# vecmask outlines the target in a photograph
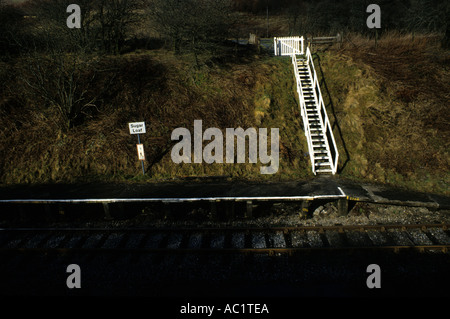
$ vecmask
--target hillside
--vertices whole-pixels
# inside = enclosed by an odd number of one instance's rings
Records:
[[[289,58],[272,57],[264,52],[258,54],[250,48],[243,48],[239,58],[207,59],[208,63],[198,66],[191,54],[177,54],[161,48],[153,50],[142,50],[121,55],[83,56],[75,58],[68,53],[58,57],[41,55],[17,58],[12,62],[2,62],[0,75],[3,80],[0,116],[0,180],[3,184],[94,181],[157,181],[187,177],[216,176],[257,180],[307,179],[312,177],[306,143],[297,106],[291,62]],[[373,41],[354,36],[342,46],[319,51],[315,59],[322,90],[340,151],[339,175],[346,178],[397,185],[416,190],[449,194],[449,142],[448,101],[450,89],[449,79],[449,51],[443,51],[433,37],[388,35],[379,41],[375,50]],[[185,127],[191,130],[196,119],[202,119],[203,127],[232,128],[280,128],[280,168],[275,175],[260,175],[258,164],[174,164],[169,156],[172,146],[171,133],[175,128]],[[82,101],[69,112],[55,108],[44,93],[58,99],[57,85],[69,80],[74,84],[73,98]],[[136,152],[136,137],[129,134],[127,122],[146,121],[148,133],[140,137],[146,151],[146,176],[143,176]],[[64,77],[57,81],[56,70],[64,70]],[[41,89],[31,89],[40,83]],[[35,83],[36,76],[43,81]]]
[[[335,127],[335,134],[340,137],[341,175],[346,177],[404,186],[409,188],[427,191],[449,193],[449,173],[450,161],[449,150],[450,136],[448,112],[450,92],[449,71],[450,53],[441,49],[438,40],[435,36],[417,36],[413,39],[411,35],[388,34],[379,41],[376,49],[373,41],[359,37],[354,37],[345,43],[342,49],[321,54],[319,59],[324,81],[321,85],[329,112],[337,121],[340,131]]]

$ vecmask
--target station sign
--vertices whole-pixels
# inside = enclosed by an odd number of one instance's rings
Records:
[[[145,122],[132,122],[134,123],[129,123],[129,128],[130,134],[145,134],[146,132]]]

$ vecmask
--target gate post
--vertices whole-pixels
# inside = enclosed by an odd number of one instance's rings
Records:
[[[277,56],[277,47],[276,42],[277,44],[277,39],[278,38],[274,37],[274,56]]]
[[[304,38],[303,35],[300,39],[301,43],[301,53],[303,56],[304,52]]]

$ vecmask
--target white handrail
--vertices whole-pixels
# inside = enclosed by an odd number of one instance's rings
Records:
[[[309,47],[308,47],[306,51],[307,64],[313,78],[313,95],[316,103],[317,103],[319,111],[319,118],[325,137],[325,146],[332,162],[330,163],[333,174],[335,174],[337,170],[338,160],[339,155],[338,152],[337,145],[332,132],[332,129],[327,113],[323,100],[320,88],[318,81],[317,74],[315,69],[313,59]],[[328,139],[326,135],[329,130],[335,154],[335,158],[331,158],[331,154],[330,147]],[[323,115],[321,114],[323,109]]]
[[[307,140],[309,152],[310,160],[312,164],[314,164],[314,155],[312,151],[313,150],[312,137],[311,139],[310,129],[307,120],[306,121],[307,115],[307,110],[306,105],[303,94],[303,89],[302,91],[300,76],[297,70],[297,58],[295,54],[293,54],[292,57],[292,62],[294,66],[296,79],[297,91],[299,99],[300,109],[303,121],[304,129]],[[314,165],[312,165],[312,170],[315,175],[315,169]]]
[[[318,79],[313,60],[309,47],[306,48],[306,53],[304,50],[304,36],[300,37],[288,37],[274,38],[274,52],[275,56],[291,56],[294,67],[297,87],[297,91],[299,98],[300,109],[303,121],[304,129],[307,140],[313,172],[315,174],[316,165],[314,157],[313,144],[311,133],[309,125],[306,104],[303,93],[300,76],[298,70],[298,64],[297,55],[305,55],[306,57],[307,68],[312,81],[312,91],[314,102],[317,107],[320,126],[323,134],[326,151],[330,160],[330,166],[333,174],[337,172],[338,156],[339,156],[331,125],[329,120],[323,100]],[[327,133],[330,132],[332,146],[334,151],[334,156],[331,154],[330,143]]]

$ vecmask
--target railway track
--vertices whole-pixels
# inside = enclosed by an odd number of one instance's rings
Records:
[[[396,296],[400,293],[406,296],[448,296],[449,272],[450,224],[418,224],[414,225],[383,225],[268,227],[195,227],[99,228],[0,228],[0,295],[105,296],[197,297],[226,296],[284,296],[288,297],[311,296],[371,296],[374,292],[366,287],[367,265],[376,264],[382,268],[382,288],[375,293],[388,296]],[[71,276],[66,267],[74,264],[81,268],[81,289],[70,289],[67,285],[67,279]]]
[[[239,227],[181,228],[175,227],[155,228],[16,228],[0,229],[0,253],[42,253],[46,254],[97,253],[204,254],[266,254],[270,256],[285,254],[290,255],[303,252],[318,251],[350,251],[367,250],[416,251],[421,252],[430,251],[448,253],[450,246],[450,229],[448,224],[415,224],[413,225],[359,225],[272,227]]]

